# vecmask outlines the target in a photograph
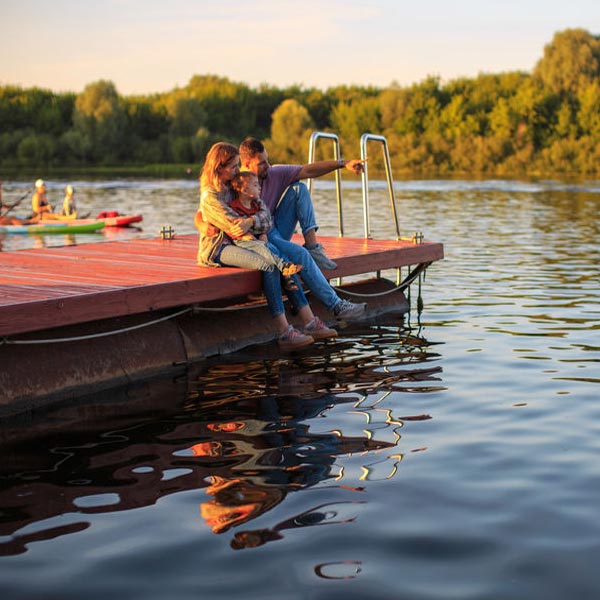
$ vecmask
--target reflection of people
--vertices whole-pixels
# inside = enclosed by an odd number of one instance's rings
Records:
[[[70,216],[76,219],[77,213],[76,202],[74,196],[74,189],[71,185],[67,185],[65,189],[65,196],[63,201],[62,210],[62,216]]]
[[[356,173],[361,173],[363,169],[363,161],[357,159],[346,161],[342,159],[325,161],[303,165],[269,165],[266,148],[259,140],[249,137],[240,144],[240,155],[243,169],[251,171],[258,176],[261,187],[261,198],[274,216],[274,227],[269,231],[268,238],[270,242],[294,262],[303,266],[302,279],[325,306],[338,318],[347,320],[363,318],[367,305],[363,303],[356,304],[339,298],[329,284],[320,269],[334,269],[338,266],[327,257],[321,244],[317,241],[316,232],[318,228],[310,194],[304,184],[298,183],[302,178],[317,177],[341,168],[346,168]],[[304,248],[290,241],[298,222],[306,241]]]
[[[316,339],[335,337],[338,332],[327,327],[313,312],[297,280],[298,290],[287,290],[288,297],[303,324],[303,331],[297,330],[288,322],[282,298],[280,275],[269,262],[259,255],[232,243],[230,236],[237,237],[245,235],[252,227],[258,225],[259,214],[249,217],[240,217],[229,205],[233,197],[231,181],[239,173],[239,155],[236,147],[228,143],[220,142],[213,145],[207,154],[200,181],[201,189],[200,206],[195,218],[196,225],[200,233],[199,242],[198,261],[201,265],[215,267],[225,266],[256,269],[263,272],[263,288],[278,336],[278,343],[281,349],[288,350],[300,348],[310,344]]]
[[[282,256],[278,249],[268,242],[266,233],[271,227],[271,215],[260,198],[260,192],[257,176],[250,172],[239,172],[230,183],[235,194],[229,205],[240,217],[253,217],[257,214],[261,215],[255,221],[259,226],[253,224],[245,235],[238,237],[233,237],[233,243],[240,247],[245,248],[260,255],[273,265],[282,273],[285,289],[290,290],[298,289],[295,281],[291,276],[297,273],[302,269],[302,265],[295,265]]]
[[[34,215],[43,217],[46,214],[52,214],[52,208],[49,203],[46,194],[46,189],[45,182],[41,179],[37,179],[35,183],[35,191],[32,198],[32,210]]]
[[[288,493],[308,488],[335,477],[332,469],[338,456],[353,453],[367,453],[393,447],[391,443],[364,437],[348,437],[337,433],[312,433],[306,421],[320,414],[331,402],[331,396],[321,396],[314,399],[288,401],[282,397],[264,397],[254,400],[245,400],[228,406],[228,416],[236,415],[232,420],[211,422],[205,426],[214,436],[210,438],[206,437],[190,448],[194,457],[210,475],[210,485],[205,489],[210,498],[201,504],[200,513],[214,533],[222,533],[233,527],[241,525],[267,512],[285,499]],[[231,546],[237,548],[257,546],[282,537],[281,530],[301,526],[348,522],[347,515],[343,516],[339,504],[356,504],[357,501],[335,503],[323,511],[325,505],[317,506],[271,528],[245,532],[235,536]],[[353,492],[363,488],[347,488]]]
[[[201,504],[201,514],[207,525],[212,528],[213,533],[223,533],[233,526],[237,525],[257,517],[281,502],[287,493],[277,487],[256,485],[242,479],[227,479],[217,476],[211,476],[211,483],[206,489],[207,493],[214,495],[214,499]]]

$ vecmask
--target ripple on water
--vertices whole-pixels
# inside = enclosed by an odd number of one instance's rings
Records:
[[[592,598],[600,595],[595,563],[600,549],[596,490],[600,489],[600,406],[598,399],[600,260],[597,242],[600,189],[597,182],[575,185],[549,181],[515,182],[491,180],[479,182],[396,182],[403,232],[424,231],[427,239],[444,241],[446,259],[430,267],[422,284],[423,313],[416,314],[416,287],[412,293],[411,332],[392,324],[358,326],[341,331],[336,344],[317,344],[298,356],[281,356],[268,344],[193,366],[182,380],[158,379],[73,408],[68,406],[20,426],[2,426],[0,575],[3,598],[105,598],[112,595],[149,599],[169,597],[328,598]],[[129,211],[144,211],[144,230],[133,235],[151,235],[166,221],[182,232],[193,232],[189,217],[197,201],[196,183],[105,182],[104,186],[80,183],[82,204],[90,209],[107,209],[114,202]],[[315,197],[321,233],[336,235],[338,227],[330,182],[316,186]],[[373,233],[393,237],[384,184],[374,186],[371,201]],[[347,231],[362,236],[362,205],[358,183],[344,196]]]

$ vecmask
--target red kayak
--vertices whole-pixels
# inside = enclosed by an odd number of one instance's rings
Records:
[[[105,223],[105,227],[125,227],[131,224],[142,221],[143,217],[142,215],[124,215],[120,214],[116,211],[103,211],[97,215],[97,219],[101,220]]]

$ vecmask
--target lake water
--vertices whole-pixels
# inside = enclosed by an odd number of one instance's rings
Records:
[[[395,183],[403,236],[421,230],[427,239],[444,242],[446,259],[430,266],[421,285],[422,313],[417,283],[411,288],[412,311],[403,326],[396,321],[343,329],[336,343],[316,344],[298,356],[280,356],[271,344],[253,348],[174,374],[3,423],[0,431],[0,594],[3,599],[196,599],[200,598],[383,599],[590,599],[600,597],[600,257],[600,182],[489,181],[404,181]],[[144,214],[143,229],[111,232],[113,237],[154,236],[162,225],[171,224],[178,233],[190,233],[197,199],[196,181],[74,182],[81,210],[116,209]],[[393,237],[384,183],[377,182],[371,193],[371,227],[375,237]],[[314,194],[322,233],[336,235],[337,219],[331,183],[319,181]],[[360,186],[348,185],[344,205],[346,235],[363,235]],[[3,238],[4,251],[42,243],[33,238]],[[63,240],[48,236],[46,244],[99,241],[107,234]],[[5,202],[25,190],[23,184],[6,183]],[[50,200],[56,202],[66,182],[50,182]]]

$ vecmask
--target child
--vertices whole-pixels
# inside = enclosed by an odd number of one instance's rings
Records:
[[[62,212],[62,216],[71,216],[75,218],[77,217],[77,210],[75,201],[74,196],[74,190],[71,185],[67,185],[65,189],[65,195],[63,203]]]
[[[288,290],[297,290],[298,286],[292,276],[302,270],[302,265],[293,264],[282,256],[279,250],[267,241],[267,233],[266,228],[259,228],[255,225],[242,237],[233,239],[234,244],[252,251],[267,259],[283,274],[284,288]],[[270,213],[260,198],[260,190],[257,176],[251,172],[239,172],[231,182],[231,187],[236,194],[233,200],[229,203],[229,207],[242,217],[251,217],[258,213],[269,218],[260,219],[261,222],[271,223]]]

